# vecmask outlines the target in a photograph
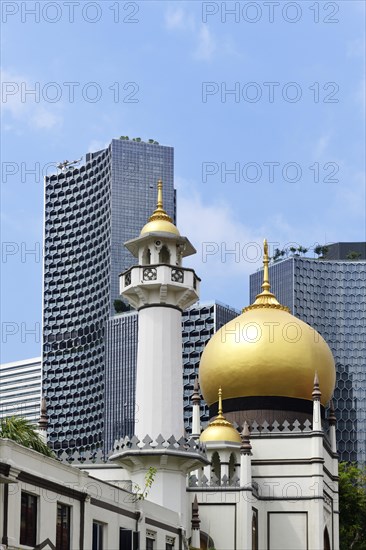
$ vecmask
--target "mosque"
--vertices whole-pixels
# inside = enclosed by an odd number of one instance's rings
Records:
[[[120,275],[120,292],[139,313],[139,329],[136,392],[137,414],[135,436],[117,441],[107,465],[85,464],[78,469],[78,475],[101,480],[102,489],[99,495],[90,487],[82,524],[78,525],[74,548],[103,550],[102,546],[94,545],[94,523],[103,524],[107,519],[96,519],[96,509],[110,510],[109,523],[120,528],[119,547],[111,535],[104,548],[138,549],[295,550],[339,550],[338,467],[335,433],[335,417],[331,402],[335,381],[335,367],[333,357],[327,343],[313,328],[290,314],[287,308],[279,303],[270,288],[268,245],[264,240],[262,293],[240,315],[221,328],[210,340],[203,353],[192,399],[193,417],[192,436],[188,438],[184,432],[183,403],[181,320],[182,311],[198,300],[200,281],[194,270],[182,265],[182,260],[195,253],[194,247],[179,231],[163,208],[163,183],[159,180],[157,207],[138,237],[124,244],[136,258],[136,265]],[[149,492],[146,498],[126,504],[126,499],[117,505],[108,499],[106,486],[113,485],[128,494],[128,487],[143,487],[150,474]],[[204,430],[200,424],[200,395],[209,404],[211,420]],[[121,545],[121,529],[130,530],[134,534]],[[93,539],[83,539],[82,530],[88,530],[93,522]],[[49,459],[43,458],[43,470],[46,478]],[[130,523],[123,528],[121,521],[128,519]],[[326,418],[325,407],[329,402],[329,412]],[[53,470],[53,485],[58,473]],[[53,544],[50,530],[47,541]],[[75,465],[66,467],[75,472]]]

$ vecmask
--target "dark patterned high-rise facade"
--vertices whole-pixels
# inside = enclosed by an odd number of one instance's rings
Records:
[[[136,371],[138,324],[138,315],[136,311],[114,316],[108,321],[106,334],[105,419],[105,453],[109,452],[113,446],[114,441],[126,435],[133,436],[135,423],[139,421],[139,405],[135,401]],[[205,345],[214,333],[230,320],[237,316],[239,312],[232,308],[215,301],[195,304],[182,313],[182,355],[184,395],[184,422],[187,433],[191,433],[192,413],[191,397],[195,378],[198,374],[199,361]],[[208,408],[202,400],[201,407],[201,419],[202,423],[208,422],[209,416]]]
[[[366,463],[366,281],[366,262],[361,260],[355,261],[343,259],[335,260],[321,260],[298,257],[293,257],[270,265],[271,287],[280,303],[289,307],[292,313],[313,327],[322,335],[329,345],[335,358],[337,378],[334,399],[337,421],[337,445],[341,460]],[[258,271],[250,276],[250,302],[260,290],[262,280],[262,271]]]
[[[222,304],[217,301],[212,302],[202,303],[195,304],[183,312],[182,322],[183,358],[184,412],[184,422],[187,433],[191,434],[192,418],[192,405],[191,398],[195,379],[198,375],[200,359],[205,346],[210,339],[217,330],[234,318],[238,316],[240,312],[230,306]],[[209,421],[209,409],[202,398],[200,406],[200,411],[201,423],[204,424]]]
[[[106,324],[113,309],[114,300],[119,298],[118,275],[134,263],[134,258],[122,244],[137,235],[156,205],[156,181],[162,177],[164,184],[164,205],[169,215],[175,219],[175,194],[173,180],[174,167],[173,148],[150,143],[114,139],[106,149],[87,155],[85,164],[79,167],[65,167],[64,172],[45,178],[45,235],[43,333],[43,393],[46,397],[49,420],[48,440],[54,449],[83,448],[95,449],[102,446],[103,438],[105,375],[105,336]]]
[[[135,401],[138,329],[138,315],[137,310],[116,315],[108,320],[106,327],[105,402],[105,426],[104,447],[106,454],[112,449],[114,441],[126,435],[130,436],[134,435],[134,424],[139,418]]]

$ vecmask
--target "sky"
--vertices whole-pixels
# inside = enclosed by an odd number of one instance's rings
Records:
[[[100,2],[79,1],[21,2],[3,1],[1,5],[2,50],[1,205],[1,332],[2,344],[1,363],[41,355],[43,214],[43,177],[51,165],[66,159],[72,160],[104,147],[121,135],[155,140],[175,148],[175,184],[178,195],[178,228],[197,248],[197,255],[185,261],[202,278],[201,301],[216,299],[239,309],[249,303],[249,275],[261,266],[263,238],[268,238],[270,252],[294,245],[307,247],[312,258],[314,245],[342,241],[366,240],[365,161],[365,1],[262,1],[258,2],[138,1],[105,0]]]

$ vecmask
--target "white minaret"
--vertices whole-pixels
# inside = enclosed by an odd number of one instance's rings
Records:
[[[136,384],[136,414],[135,435],[140,439],[144,438],[147,434],[154,439],[160,434],[166,439],[174,435],[177,440],[184,435],[183,408],[182,348],[181,324],[182,310],[196,302],[199,296],[199,280],[192,269],[182,268],[182,257],[197,252],[186,237],[182,237],[170,218],[163,209],[162,182],[159,180],[157,208],[141,232],[139,237],[129,241],[125,245],[138,260],[138,264],[120,276],[120,292],[139,312],[139,329]]]
[[[120,292],[139,313],[136,389],[136,410],[135,437],[127,445],[124,439],[115,448],[115,454],[110,458],[117,461],[128,471],[135,486],[142,488],[150,468],[157,469],[148,498],[161,505],[180,513],[182,529],[187,530],[186,474],[208,463],[199,444],[184,438],[182,355],[182,310],[196,302],[199,296],[199,280],[193,269],[182,267],[182,258],[197,252],[186,237],[182,237],[163,207],[162,181],[158,181],[157,207],[138,237],[124,244],[137,259],[139,263],[120,275]]]

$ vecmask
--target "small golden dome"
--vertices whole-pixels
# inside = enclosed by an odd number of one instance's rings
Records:
[[[199,438],[200,442],[225,441],[239,443],[241,443],[241,438],[239,433],[228,420],[227,421],[222,412],[222,391],[220,386],[218,394],[219,396],[218,415],[208,426],[201,434]]]
[[[162,190],[163,184],[160,179],[158,182],[158,193],[157,206],[155,211],[150,217],[148,223],[141,229],[140,236],[144,235],[148,233],[159,232],[171,233],[175,235],[180,236],[179,230],[177,228],[173,223],[171,218],[166,212],[163,207],[163,199]]]
[[[222,386],[226,399],[244,397],[276,396],[312,400],[314,376],[317,370],[322,396],[320,402],[324,405],[331,399],[335,384],[335,366],[333,356],[328,345],[318,332],[304,322],[290,314],[287,308],[281,305],[270,291],[268,276],[268,248],[265,240],[264,271],[263,290],[252,305],[244,309],[242,314],[225,325],[210,339],[202,354],[199,371],[202,395],[209,406],[217,401],[216,390],[218,379]]]

